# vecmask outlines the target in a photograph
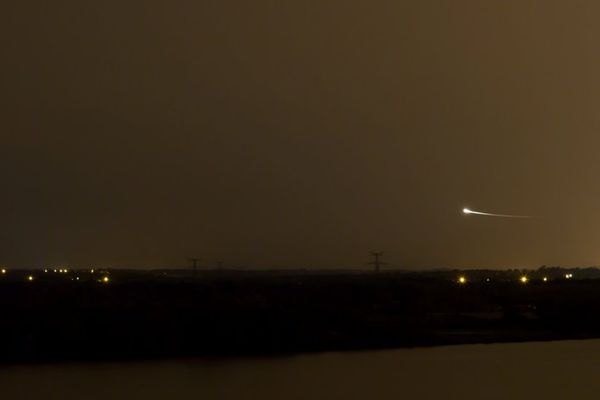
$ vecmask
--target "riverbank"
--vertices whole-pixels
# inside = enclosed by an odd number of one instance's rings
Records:
[[[0,362],[5,364],[74,361],[141,360],[189,357],[223,357],[289,354],[313,352],[433,346],[456,344],[537,341],[600,337],[600,280],[557,280],[550,284],[541,280],[531,280],[524,284],[515,279],[482,280],[462,285],[447,275],[393,273],[383,274],[330,273],[324,274],[219,273],[193,277],[167,276],[153,273],[105,271],[91,278],[72,272],[54,276],[37,275],[34,281],[16,279],[0,281],[0,306],[2,317]]]

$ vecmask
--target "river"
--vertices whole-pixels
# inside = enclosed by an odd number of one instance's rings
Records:
[[[236,399],[284,400],[295,399],[462,399],[598,399],[600,395],[600,340],[480,345],[467,345],[426,348],[337,353],[327,353],[280,357],[215,360],[183,360],[136,363],[77,364],[0,367],[0,399],[9,399],[104,399],[152,400],[157,399]]]

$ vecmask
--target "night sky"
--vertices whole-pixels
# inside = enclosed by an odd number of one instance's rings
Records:
[[[592,1],[468,1],[248,0],[183,2],[111,0],[94,2],[68,1],[15,1],[3,5],[0,15],[0,183],[0,264],[23,267],[51,265],[135,267],[184,267],[188,256],[201,257],[204,265],[245,266],[249,268],[367,268],[369,250],[383,250],[391,266],[420,269],[432,267],[537,267],[541,265],[600,265],[600,4]],[[511,220],[461,215],[462,207],[501,213],[535,215],[537,219]]]

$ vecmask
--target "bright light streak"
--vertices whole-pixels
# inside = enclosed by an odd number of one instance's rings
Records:
[[[466,215],[470,215],[471,214],[485,216],[491,217],[510,218],[519,218],[521,219],[526,218],[535,218],[532,216],[523,215],[503,214],[499,214],[476,211],[475,211],[468,208],[463,208],[462,212]]]

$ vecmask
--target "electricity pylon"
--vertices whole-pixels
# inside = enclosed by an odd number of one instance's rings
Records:
[[[199,258],[194,258],[188,257],[188,262],[189,260],[192,264],[193,276],[195,276],[197,275],[197,271],[198,263],[200,260]]]
[[[373,265],[376,273],[380,272],[380,267],[383,265],[387,265],[387,263],[381,261],[380,258],[384,254],[383,252],[379,252],[371,251],[369,254],[374,257],[374,261],[373,261],[367,264],[372,265]]]

